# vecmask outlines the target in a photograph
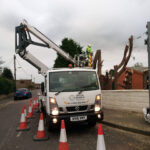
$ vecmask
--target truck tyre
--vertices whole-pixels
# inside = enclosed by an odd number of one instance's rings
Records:
[[[46,127],[47,131],[51,131],[53,128],[52,123],[50,121],[49,117],[46,113],[46,111],[42,114],[44,114],[44,124]]]
[[[46,115],[46,111],[42,101],[41,99],[39,103],[39,108],[40,112],[42,112],[44,116],[44,119],[46,117],[45,113]]]
[[[101,114],[101,118],[100,121],[103,121],[104,117],[104,114],[102,110]]]

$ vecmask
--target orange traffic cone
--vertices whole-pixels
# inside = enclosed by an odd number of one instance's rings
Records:
[[[37,96],[36,104],[36,108],[38,108],[39,104],[39,97]]]
[[[27,118],[32,118],[33,117],[33,113],[32,104],[30,102],[29,106],[29,110],[28,113]]]
[[[62,119],[61,124],[61,128],[60,137],[59,146],[58,150],[69,150],[69,147],[68,146],[66,132],[64,119],[63,121]]]
[[[36,103],[36,107],[40,106],[39,105],[38,99],[37,97]]]
[[[98,129],[98,133],[97,146],[97,150],[106,150],[104,139],[103,132],[101,124],[100,123]]]
[[[25,117],[24,108],[22,110],[20,123],[18,129],[17,127],[17,131],[22,131],[29,130],[29,127],[27,127],[26,121]]]
[[[27,114],[26,105],[24,105],[24,111],[26,123],[27,123]]]
[[[36,109],[37,109],[36,113],[40,113],[39,106],[39,102],[37,98],[36,103]]]
[[[30,104],[32,104],[32,98],[30,101]]]
[[[39,122],[37,134],[33,137],[33,140],[40,141],[44,140],[48,140],[48,135],[47,137],[44,129],[44,126],[43,113],[41,113]]]
[[[37,108],[36,107],[36,99],[34,97],[33,104],[33,109]]]

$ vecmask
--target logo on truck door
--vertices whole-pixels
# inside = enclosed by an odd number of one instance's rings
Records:
[[[77,111],[79,111],[79,106],[76,106],[75,109]]]
[[[75,96],[74,95],[70,95],[69,98],[72,102],[73,101],[75,100]]]
[[[84,95],[82,94],[77,94],[76,96],[76,100],[79,101],[84,101],[85,99]]]
[[[68,105],[66,104],[70,105],[69,104],[77,105],[89,103],[85,101],[85,98],[83,94],[77,94],[76,96],[72,95],[69,96],[69,101],[64,101],[64,104]],[[78,111],[79,108],[74,108]]]

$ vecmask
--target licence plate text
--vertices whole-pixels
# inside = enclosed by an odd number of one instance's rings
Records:
[[[76,121],[80,121],[87,120],[87,116],[76,116],[74,117],[70,117],[70,121],[73,121],[71,122]]]

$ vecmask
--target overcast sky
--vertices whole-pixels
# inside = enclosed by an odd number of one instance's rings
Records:
[[[0,10],[0,55],[5,62],[7,62],[3,65],[13,69],[13,56],[15,52],[15,42],[14,38],[15,34],[15,26],[18,26],[23,19],[27,20],[29,24],[37,28],[57,44],[59,45],[64,37],[72,38],[82,46],[85,48],[87,44],[91,44],[93,51],[100,49],[102,50],[102,59],[104,60],[103,67],[103,72],[111,68],[120,62],[122,58],[125,45],[128,41],[128,39],[132,34],[134,37],[134,47],[133,51],[132,56],[127,66],[131,66],[137,62],[142,62],[147,67],[147,50],[143,40],[147,37],[143,34],[146,30],[146,25],[147,21],[150,21],[150,0],[42,0],[0,0],[1,7]],[[18,56],[17,57],[17,78],[20,79],[27,78],[28,80],[32,76],[36,82],[40,82],[42,79],[41,75],[38,75],[38,71],[33,67]],[[27,49],[38,58],[45,64],[49,67],[52,67],[56,58],[56,54],[53,50],[45,48],[31,46]],[[140,35],[141,39],[137,39]],[[135,60],[132,58],[135,57]]]

